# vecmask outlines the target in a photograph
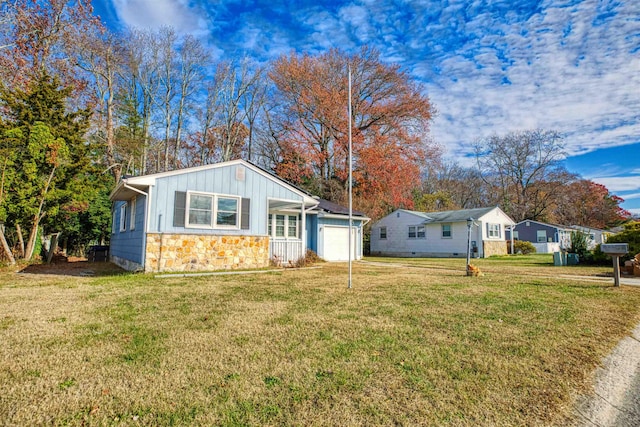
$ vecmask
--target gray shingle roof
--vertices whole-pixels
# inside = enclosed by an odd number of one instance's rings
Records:
[[[348,208],[330,201],[323,199],[318,199],[319,204],[317,208],[326,212],[334,214],[348,215]],[[360,211],[352,210],[353,216],[358,216],[365,217],[366,215]]]
[[[456,210],[437,212],[406,211],[424,218],[426,223],[437,223],[460,222],[465,221],[469,218],[478,219],[488,213],[495,209],[495,207],[489,207],[485,208],[481,208]]]

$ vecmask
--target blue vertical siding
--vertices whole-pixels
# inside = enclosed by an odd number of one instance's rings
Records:
[[[318,215],[312,214],[314,215],[306,215],[306,230],[307,244],[307,248],[312,250],[317,253],[318,251]]]
[[[144,261],[143,256],[143,249],[145,241],[145,235],[144,224],[145,216],[146,196],[140,195],[136,198],[135,229],[130,231],[130,221],[127,217],[126,231],[120,231],[120,227],[121,205],[131,202],[118,201],[114,202],[113,207],[115,210],[115,223],[112,224],[113,228],[110,243],[110,255],[133,261],[142,265]],[[131,208],[128,204],[127,209],[127,215],[130,215]]]
[[[551,238],[551,242],[558,242],[558,231],[556,227],[551,226],[531,221],[529,226],[526,226],[526,221],[516,225],[514,230],[518,232],[518,239],[522,241],[527,241],[537,243],[537,230],[545,230],[547,233],[547,238]],[[510,239],[510,232],[506,231],[507,239]]]
[[[149,220],[149,232],[183,232],[205,234],[218,234],[259,235],[267,235],[268,198],[296,201],[302,203],[302,196],[257,172],[245,166],[231,165],[226,167],[204,170],[158,178],[151,198],[151,210],[152,214]],[[174,199],[176,191],[194,191],[237,196],[250,199],[250,228],[246,230],[231,230],[186,228],[173,226],[173,219]],[[245,171],[244,182],[236,179],[236,167],[244,167]]]

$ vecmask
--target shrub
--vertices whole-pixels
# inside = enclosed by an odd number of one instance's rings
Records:
[[[585,259],[588,251],[588,234],[578,231],[572,231],[571,234],[571,243],[570,247],[569,252],[578,254],[579,259]]]
[[[611,257],[601,251],[600,243],[598,244],[592,252],[587,254],[585,258],[580,260],[581,263],[589,264],[594,265],[611,265]]]
[[[297,268],[310,266],[314,264],[319,262],[323,262],[322,258],[320,258],[312,249],[307,249],[305,256],[299,259],[295,262],[291,263],[291,266]]]
[[[529,254],[536,253],[536,249],[532,242],[518,240],[514,242],[514,254],[521,254],[525,255]],[[507,252],[510,253],[511,249],[511,242],[507,241]]]
[[[627,255],[620,258],[626,260],[633,258],[636,254],[640,253],[640,221],[635,221],[626,224],[623,231],[611,236],[607,239],[607,243],[628,243],[629,251]]]

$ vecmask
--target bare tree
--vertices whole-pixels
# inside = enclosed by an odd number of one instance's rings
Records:
[[[492,194],[487,184],[483,181],[482,176],[477,168],[464,167],[454,162],[444,163],[437,162],[431,165],[425,170],[421,186],[423,203],[428,200],[432,201],[431,205],[437,210],[458,209],[468,209],[489,206],[498,202]]]
[[[204,76],[204,68],[209,59],[209,55],[206,54],[200,42],[192,36],[188,34],[179,48],[179,61],[178,66],[179,72],[177,77],[179,86],[178,103],[176,113],[177,117],[175,143],[175,153],[173,167],[176,168],[179,166],[179,155],[181,147],[182,135],[181,135],[184,123],[185,109],[193,95],[199,88]]]
[[[121,71],[123,63],[124,49],[119,38],[112,33],[95,32],[87,35],[82,39],[83,45],[78,50],[77,65],[92,75],[95,98],[100,107],[96,111],[100,117],[98,137],[104,140],[106,148],[106,166],[111,172],[116,182],[120,180],[123,165],[117,160],[115,134],[115,95],[118,88],[118,75]]]
[[[254,154],[253,151],[254,136],[256,132],[256,124],[260,116],[264,111],[264,106],[267,94],[267,84],[265,80],[264,68],[255,68],[249,82],[250,87],[241,99],[248,131],[246,157],[248,161],[253,161]]]
[[[476,155],[478,166],[486,183],[494,187],[499,194],[501,207],[517,221],[528,219],[539,219],[543,218],[552,200],[569,176],[566,170],[561,163],[565,156],[561,137],[558,132],[536,129],[509,133],[503,136],[494,135],[476,143]]]
[[[139,112],[141,120],[142,129],[143,145],[141,152],[141,174],[147,173],[148,157],[148,153],[151,143],[151,126],[153,107],[158,95],[159,85],[159,69],[160,65],[159,50],[159,46],[154,33],[148,30],[140,30],[136,29],[131,32],[128,45],[129,57],[128,66],[129,79],[132,81],[133,87],[138,87],[140,93]]]
[[[173,100],[176,95],[176,63],[177,57],[175,49],[177,38],[174,28],[169,27],[163,27],[159,30],[158,39],[160,54],[159,80],[160,88],[160,94],[159,103],[162,110],[164,129],[164,146],[163,171],[169,170],[171,129],[174,111],[173,106]]]
[[[217,68],[216,79],[219,83],[220,94],[218,99],[220,106],[215,130],[221,153],[221,161],[227,161],[241,154],[248,132],[244,122],[248,114],[243,108],[243,101],[253,86],[255,75],[250,72],[248,61],[244,60],[239,67],[233,63],[221,63]]]
[[[216,81],[209,81],[206,85],[206,99],[202,107],[198,110],[199,122],[199,130],[197,136],[195,134],[193,150],[195,151],[193,159],[197,158],[200,165],[209,164],[216,161],[216,148],[211,134],[211,130],[214,125],[214,121],[220,106],[218,102],[219,91],[219,87]]]

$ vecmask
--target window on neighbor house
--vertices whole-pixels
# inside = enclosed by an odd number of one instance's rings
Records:
[[[452,231],[451,224],[442,224],[441,228],[442,230],[442,238],[451,238],[452,236]]]
[[[491,238],[501,238],[501,229],[500,224],[488,224],[488,237]]]
[[[546,230],[537,230],[537,240],[535,240],[539,243],[546,243],[547,241],[547,234]]]
[[[131,199],[130,204],[131,208],[130,209],[130,225],[129,229],[131,230],[135,230],[136,212],[136,204],[137,196],[135,196]]]
[[[112,234],[115,234],[116,230],[117,223],[116,222],[116,211],[114,208],[112,211]]]
[[[379,232],[379,238],[382,239],[387,239],[387,228],[385,227],[380,227]]]
[[[420,238],[422,239],[426,237],[425,226],[421,225],[417,225],[419,226],[409,226],[408,229],[408,238],[412,239],[416,238]]]
[[[515,240],[519,240],[519,232],[517,230],[513,230],[513,239]]]
[[[189,193],[187,199],[187,216],[186,227],[199,228],[238,228],[239,208],[239,197],[221,196],[213,194],[201,193]]]
[[[127,208],[127,204],[126,202],[121,205],[120,210],[120,221],[119,228],[120,232],[122,232],[126,231],[126,218]]]

